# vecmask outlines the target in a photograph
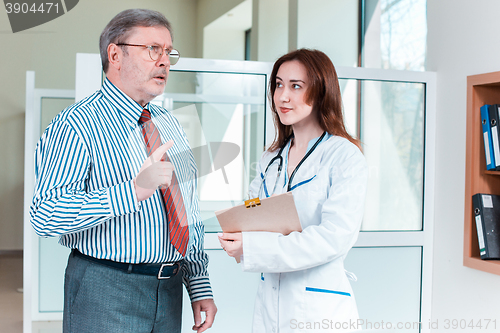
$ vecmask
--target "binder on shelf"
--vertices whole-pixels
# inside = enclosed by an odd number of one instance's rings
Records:
[[[498,104],[488,106],[488,112],[490,120],[490,127],[492,139],[493,152],[495,164],[495,168],[500,166],[500,153],[499,134],[498,125],[499,119],[498,108]]]
[[[478,193],[472,196],[473,209],[476,225],[481,259],[500,259],[500,196],[496,195]]]
[[[495,170],[496,166],[495,161],[495,157],[493,149],[491,128],[490,125],[489,108],[493,106],[486,104],[480,108],[483,137],[485,153],[486,160],[487,170]]]

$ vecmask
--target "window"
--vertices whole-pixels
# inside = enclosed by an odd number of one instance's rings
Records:
[[[421,71],[425,70],[427,26],[426,13],[426,6],[427,0],[359,0],[363,8],[362,29],[363,33],[362,62],[362,67],[370,67],[388,69],[408,70]]]

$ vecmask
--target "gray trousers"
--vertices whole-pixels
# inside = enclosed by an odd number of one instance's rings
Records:
[[[171,332],[176,333],[181,331],[182,309],[182,272],[167,280],[158,280],[156,276],[132,274],[93,262],[70,254],[65,275],[64,298],[63,333],[148,333]]]

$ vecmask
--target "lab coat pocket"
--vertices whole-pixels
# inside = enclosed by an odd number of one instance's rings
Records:
[[[315,288],[310,287],[306,287],[306,291],[310,292],[321,293],[331,294],[340,295],[351,297],[351,294],[348,292],[332,290]]]
[[[358,319],[358,315],[354,297],[352,297],[352,290],[347,290],[327,289],[312,287],[306,287],[305,290],[306,303],[308,310],[308,314],[312,317],[307,319],[307,321],[333,323],[332,329],[335,327],[335,323],[339,323],[337,328],[341,327],[344,323],[344,329],[347,324]],[[343,332],[348,330],[338,330]]]

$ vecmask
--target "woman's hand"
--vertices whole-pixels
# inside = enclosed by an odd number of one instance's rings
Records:
[[[221,246],[226,252],[229,256],[233,257],[239,264],[243,253],[242,240],[242,236],[241,232],[238,233],[219,233],[218,236]]]

